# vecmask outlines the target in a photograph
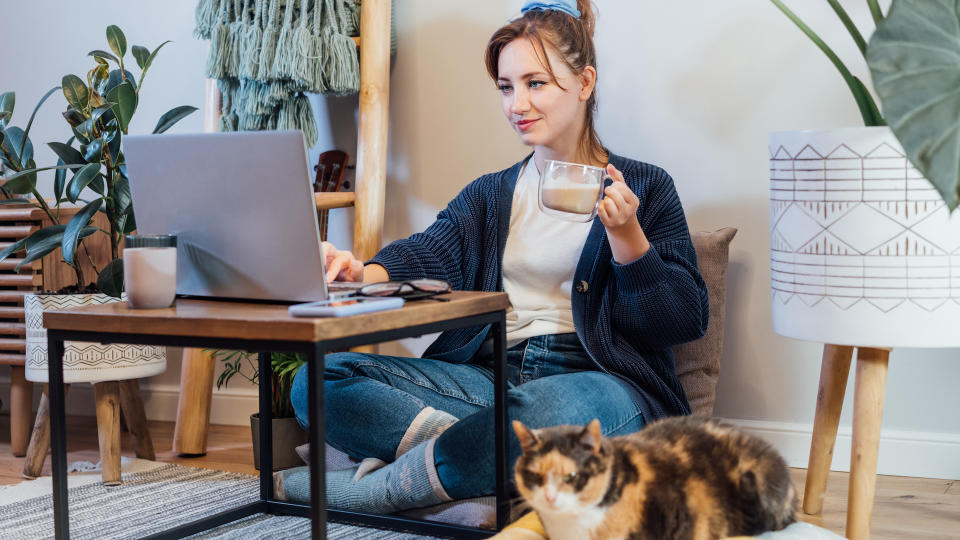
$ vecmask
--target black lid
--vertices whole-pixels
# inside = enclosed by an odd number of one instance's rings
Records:
[[[127,235],[125,238],[125,248],[159,248],[176,247],[177,244],[175,235]]]

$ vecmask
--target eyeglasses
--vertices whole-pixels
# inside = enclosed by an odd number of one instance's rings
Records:
[[[392,281],[373,283],[362,287],[355,293],[359,296],[381,297],[396,296],[409,300],[413,300],[429,298],[438,301],[449,301],[449,298],[440,298],[436,296],[447,293],[452,289],[446,281],[432,279],[418,279],[405,281]]]

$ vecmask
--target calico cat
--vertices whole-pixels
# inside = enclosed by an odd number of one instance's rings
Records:
[[[537,512],[551,540],[578,539],[602,540],[613,539],[709,539],[779,530],[794,522],[797,496],[783,458],[765,442],[718,421],[679,416],[652,423],[639,432],[612,438],[602,437],[598,419],[585,426],[559,426],[533,430],[514,420],[513,426],[524,452],[515,464],[515,481],[520,494]]]

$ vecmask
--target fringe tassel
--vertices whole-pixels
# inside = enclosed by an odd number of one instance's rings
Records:
[[[210,51],[206,68],[206,75],[210,78],[220,79],[230,76],[229,64],[232,53],[229,26],[226,24],[218,24],[213,29],[211,36]]]
[[[317,128],[315,123],[311,104],[309,98],[302,93],[297,95],[295,102],[295,108],[296,122],[303,133],[308,148],[312,147],[316,144],[318,137]]]
[[[247,79],[257,79],[259,74],[259,67],[260,49],[262,41],[262,31],[259,24],[259,16],[255,21],[246,27],[241,40],[242,46],[239,51],[241,60],[239,73],[240,77]]]
[[[271,78],[271,73],[276,54],[279,31],[278,27],[281,23],[280,16],[280,0],[270,0],[266,22],[262,35],[262,39],[259,58],[259,62],[258,77],[265,80]]]
[[[314,120],[312,108],[308,97],[302,93],[298,93],[296,96],[292,96],[281,104],[277,118],[276,130],[300,130],[302,131],[308,147],[313,147],[316,143],[318,134]]]
[[[356,47],[352,39],[345,35],[337,33],[331,30],[327,30],[324,35],[325,39],[323,69],[327,76],[328,86],[328,91],[337,95],[344,95],[357,92],[359,88],[359,62]]]
[[[199,0],[195,12],[195,27],[194,34],[197,38],[204,39],[210,39],[213,29],[217,24],[217,15],[219,11],[219,0]]]
[[[284,7],[284,19],[278,37],[276,44],[274,61],[271,68],[270,78],[275,79],[290,78],[290,69],[293,55],[292,40],[294,31],[293,16],[295,9],[294,0],[286,0]]]

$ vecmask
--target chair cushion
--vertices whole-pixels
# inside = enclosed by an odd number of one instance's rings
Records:
[[[728,227],[712,232],[696,232],[691,235],[697,255],[699,269],[708,289],[709,299],[709,321],[706,334],[700,339],[674,347],[675,363],[677,374],[690,402],[693,414],[703,416],[711,416],[713,412],[723,341],[725,311],[726,275],[729,257],[729,244],[737,232],[736,228]]]

